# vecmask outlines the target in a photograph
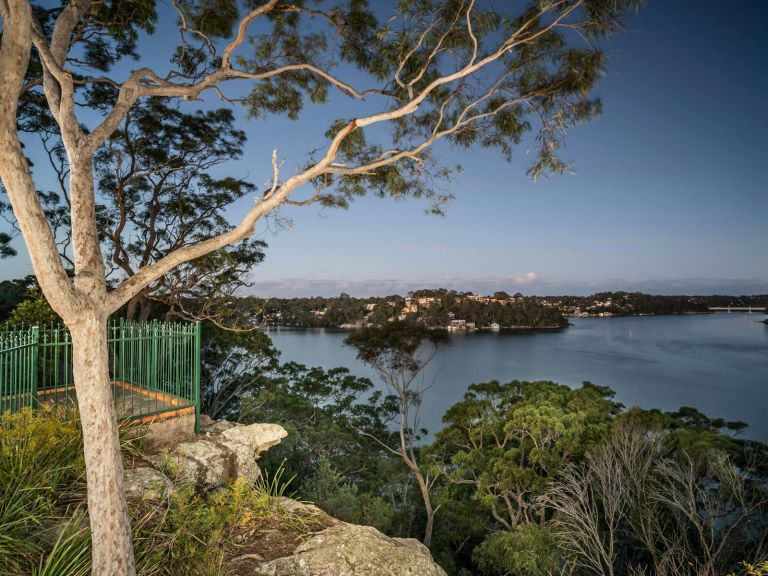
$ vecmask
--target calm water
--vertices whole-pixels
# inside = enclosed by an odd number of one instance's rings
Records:
[[[670,410],[685,405],[695,406],[709,416],[744,421],[750,424],[745,436],[768,442],[768,327],[761,323],[762,315],[717,313],[712,315],[573,319],[574,325],[560,332],[517,334],[482,333],[452,336],[453,345],[441,351],[427,370],[426,379],[437,382],[426,394],[421,423],[432,432],[439,428],[444,411],[462,397],[470,383],[492,380],[550,380],[574,386],[586,380],[613,388],[619,401],[628,406],[655,407]],[[370,377],[376,382],[374,374],[356,359],[353,351],[343,345],[346,332],[320,329],[300,330],[278,328],[267,330],[285,361],[292,360],[308,365],[325,367],[346,366],[355,374]]]

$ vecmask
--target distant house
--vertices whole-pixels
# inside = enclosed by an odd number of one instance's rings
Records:
[[[500,331],[500,324],[496,322],[492,322],[490,325],[490,330],[493,331],[497,332]]]
[[[476,324],[473,322],[468,322],[465,320],[459,319],[451,320],[447,328],[450,332],[474,332],[476,329]]]
[[[467,299],[474,301],[486,303],[490,303],[490,297],[486,296],[471,294],[467,296]]]

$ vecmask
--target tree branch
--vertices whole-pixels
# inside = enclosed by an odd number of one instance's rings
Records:
[[[56,243],[39,200],[29,167],[18,138],[17,127],[17,106],[30,56],[32,36],[32,14],[30,4],[24,0],[3,0],[1,9],[3,20],[2,44],[0,48],[0,80],[4,93],[0,98],[0,148],[3,152],[0,156],[0,174],[22,234],[27,245],[34,270],[44,294],[55,311],[62,317],[71,315],[77,301],[71,284],[60,260]]]

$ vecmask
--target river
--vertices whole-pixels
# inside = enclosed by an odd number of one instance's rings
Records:
[[[616,399],[626,405],[671,410],[684,405],[694,406],[709,416],[743,421],[749,424],[743,436],[768,443],[768,326],[757,321],[764,318],[761,314],[717,313],[706,315],[572,319],[573,325],[561,332],[452,334],[452,345],[440,351],[426,371],[425,381],[436,383],[427,391],[422,412],[422,425],[432,432],[440,428],[442,416],[447,408],[461,399],[470,383],[492,380],[551,380],[576,387],[584,380],[616,390]],[[342,343],[347,334],[342,330],[271,328],[267,332],[281,353],[281,360],[328,368],[345,365],[355,374],[377,380],[372,371],[356,360],[354,352]]]

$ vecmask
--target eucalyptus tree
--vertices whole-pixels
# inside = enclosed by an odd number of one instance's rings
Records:
[[[574,123],[592,118],[601,108],[592,93],[606,62],[598,41],[618,29],[627,10],[641,0],[534,0],[493,10],[476,6],[472,0],[396,0],[388,13],[377,1],[375,14],[363,0],[317,2],[268,0],[240,4],[233,0],[172,2],[175,13],[161,15],[153,0],[71,0],[55,6],[35,6],[28,0],[0,0],[2,39],[0,57],[0,176],[43,293],[72,333],[74,378],[82,418],[95,575],[133,574],[134,566],[115,415],[109,383],[106,323],[108,316],[178,267],[252,236],[260,219],[286,205],[347,206],[355,196],[371,191],[390,198],[422,197],[438,212],[449,197],[434,186],[434,179],[450,175],[431,148],[441,140],[462,147],[496,148],[509,158],[526,133],[533,132],[538,144],[530,175],[567,168],[558,155],[563,136]],[[237,224],[210,237],[191,242],[139,268],[114,285],[108,283],[98,222],[96,160],[132,111],[154,97],[188,106],[207,95],[245,106],[249,116],[266,117],[281,113],[298,120],[305,104],[321,105],[334,90],[365,106],[349,106],[348,118],[328,118],[327,143],[289,162],[298,169],[288,172],[277,151],[273,151],[269,181]],[[59,139],[66,159],[67,217],[71,227],[72,276],[68,275],[38,191],[39,174],[33,171],[24,154],[22,133],[39,113],[49,118],[45,126],[34,131]],[[139,57],[146,35],[178,33],[179,45],[166,56]],[[112,65],[127,57],[140,58],[140,65],[130,72]],[[229,85],[249,82],[250,89],[233,98]]]
[[[212,323],[206,322],[203,326],[201,358],[201,412],[215,419],[241,420],[241,407],[245,398],[251,397],[259,391],[269,387],[279,366],[279,351],[275,349],[268,335],[259,330],[222,330]]]
[[[576,389],[548,381],[530,382],[513,381],[506,383],[492,382],[471,384],[462,401],[452,406],[443,417],[445,427],[437,433],[433,449],[450,463],[450,480],[473,489],[473,496],[489,514],[501,530],[512,533],[522,524],[543,522],[542,512],[535,499],[569,462],[582,458],[587,448],[602,438],[609,430],[614,417],[619,414],[622,406],[612,400],[613,393],[610,389],[587,383]]]
[[[97,207],[98,225],[104,241],[107,265],[113,267],[117,278],[131,277],[139,270],[186,246],[211,238],[232,228],[223,212],[242,197],[256,193],[256,185],[232,176],[216,177],[211,172],[224,162],[241,156],[246,137],[245,132],[235,128],[233,112],[227,108],[186,113],[170,105],[165,99],[151,98],[139,103],[126,114],[122,124],[106,141],[95,157],[100,203]],[[230,307],[224,306],[238,289],[245,285],[247,272],[263,259],[264,242],[247,237],[239,242],[182,264],[147,286],[129,301],[127,313],[129,318],[147,319],[152,301],[165,304],[167,318],[208,319],[220,324],[228,319]]]
[[[482,573],[542,575],[566,572],[566,564],[547,521],[553,512],[540,504],[540,498],[570,463],[583,461],[587,451],[604,440],[619,416],[623,406],[613,400],[614,393],[608,388],[586,383],[575,389],[549,381],[526,382],[514,381],[505,383],[492,381],[470,385],[462,400],[449,408],[443,417],[444,427],[435,434],[435,440],[429,449],[436,460],[446,462],[447,482],[441,502],[472,502],[462,519],[469,518],[479,527],[456,534],[469,540],[472,560]],[[449,505],[443,513],[444,519],[455,513]],[[444,540],[443,530],[437,530],[436,539]]]
[[[229,176],[217,178],[211,173],[224,162],[241,157],[246,133],[234,127],[234,114],[230,108],[185,112],[163,99],[151,98],[139,103],[127,113],[120,127],[113,132],[93,157],[96,180],[96,214],[107,280],[115,282],[131,276],[138,270],[187,245],[205,240],[231,228],[223,213],[238,200],[256,192],[256,186],[242,179]],[[179,318],[211,321],[219,325],[241,325],[243,320],[229,304],[237,291],[247,285],[248,271],[263,259],[264,242],[249,238],[181,265],[147,286],[129,301],[125,313],[128,319],[147,320],[154,302],[161,303],[166,319]],[[27,106],[25,129],[43,134],[41,143],[54,174],[54,190],[39,194],[50,225],[57,239],[60,255],[67,266],[73,268],[67,157],[61,140],[50,134],[52,119],[46,111]],[[92,108],[102,106],[117,89],[108,85],[95,93],[84,95]],[[0,199],[0,210],[16,226],[3,203]]]
[[[435,516],[440,507],[433,504],[432,492],[440,474],[419,456],[418,444],[423,433],[419,425],[419,416],[425,392],[433,383],[424,384],[424,370],[441,348],[451,343],[446,330],[428,328],[420,324],[406,321],[393,321],[378,327],[369,327],[355,332],[345,339],[345,344],[356,350],[358,359],[372,367],[387,387],[397,408],[395,420],[397,441],[394,446],[370,434],[362,432],[378,441],[380,445],[402,460],[417,481],[426,514],[426,522],[423,544],[430,547]]]

